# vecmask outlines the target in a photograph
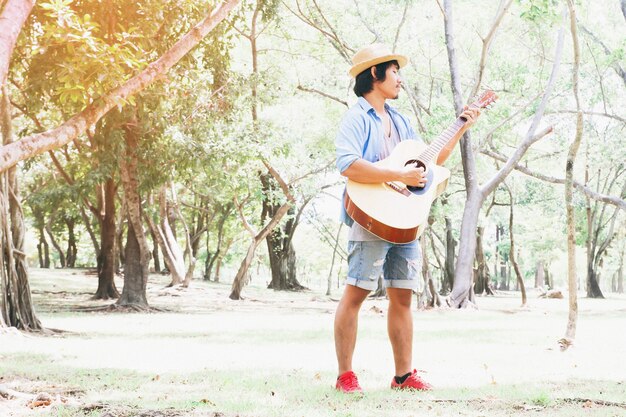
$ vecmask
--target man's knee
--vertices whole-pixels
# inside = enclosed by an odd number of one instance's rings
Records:
[[[387,288],[387,293],[389,297],[390,307],[401,308],[406,308],[410,309],[413,295],[411,289]]]

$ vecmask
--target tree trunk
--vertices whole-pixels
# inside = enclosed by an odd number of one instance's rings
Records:
[[[444,279],[443,281],[444,285],[441,292],[444,295],[448,294],[451,292],[454,285],[455,267],[455,257],[456,245],[457,243],[453,235],[452,222],[449,217],[445,217],[446,233],[446,251],[444,275]]]
[[[166,195],[167,186],[163,185],[160,190],[159,195],[159,204],[160,222],[157,226],[149,215],[146,218],[151,232],[158,242],[165,263],[172,277],[169,287],[181,284],[185,277],[185,266],[183,253],[176,239],[170,226],[168,205]]]
[[[540,288],[544,286],[545,278],[545,269],[543,260],[538,260],[536,264],[535,277],[535,283],[534,288]]]
[[[116,274],[121,274],[121,268],[125,263],[125,247],[124,243],[125,231],[125,224],[127,224],[127,216],[128,210],[124,196],[123,191],[120,196],[121,198],[120,210],[118,210],[117,221],[116,219],[117,229],[116,237],[115,254],[115,267]]]
[[[213,282],[220,282],[221,276],[221,269],[223,262],[224,257],[229,251],[234,241],[234,238],[229,238],[225,243],[223,248],[218,255],[214,263],[215,265],[215,270],[213,278]]]
[[[150,230],[153,246],[152,255],[154,267],[154,271],[157,273],[161,272],[160,258],[159,251],[159,245],[154,232],[151,228]]]
[[[54,214],[52,214],[49,219],[46,225],[45,229],[50,239],[53,246],[56,250],[59,256],[60,267],[65,269],[66,263],[65,254],[63,250],[60,245],[55,238],[52,230],[51,225],[54,219]]]
[[[77,255],[77,249],[75,231],[75,220],[68,218],[66,221],[66,225],[68,229],[68,240],[67,244],[68,244],[66,253],[67,267],[71,268],[75,268],[76,261]]]
[[[291,241],[286,243],[280,234],[280,231],[274,230],[266,239],[268,249],[272,279],[268,287],[269,289],[280,290],[300,290],[304,288],[298,281],[296,275],[296,255],[295,250]]]
[[[624,266],[624,251],[622,251],[621,255],[620,260],[617,279],[617,293],[622,294],[624,293],[624,276],[623,272]]]
[[[548,127],[539,133],[535,133],[543,116],[551,92],[556,81],[562,48],[562,31],[561,31],[550,78],[544,92],[542,100],[536,111],[531,124],[523,140],[503,167],[490,179],[484,185],[479,186],[477,181],[476,164],[469,132],[465,133],[461,141],[461,153],[467,194],[461,229],[460,248],[457,260],[454,287],[448,301],[451,306],[457,308],[469,305],[468,301],[472,298],[473,294],[471,281],[473,276],[472,267],[476,241],[476,230],[480,209],[485,198],[490,195],[514,168],[524,155],[531,145],[552,131],[552,127]],[[443,0],[445,40],[451,77],[451,84],[456,114],[461,114],[463,107],[460,77],[454,44],[452,8],[452,0]],[[492,36],[501,19],[502,7],[498,12],[500,16],[495,20],[490,32]],[[483,41],[483,59],[486,57],[491,36]]]
[[[37,245],[39,261],[40,268],[50,268],[50,264],[49,247],[48,243],[45,237],[45,231],[43,226],[38,228],[39,240]]]
[[[243,288],[249,281],[249,270],[254,258],[255,251],[261,243],[262,239],[253,238],[248,248],[246,255],[242,261],[233,282],[229,298],[233,300],[238,300],[242,299],[241,294]]]
[[[211,256],[210,247],[210,234],[207,227],[207,238],[206,242],[207,252],[207,259],[205,263],[205,274],[204,279],[211,280],[211,275],[214,275],[214,282],[219,282],[220,276],[220,269],[223,258],[228,251],[233,242],[233,238],[228,238],[225,243],[224,240],[226,233],[225,226],[226,222],[230,216],[234,207],[233,203],[229,203],[225,205],[219,205],[219,220],[216,227],[217,229],[217,240],[215,252]],[[207,215],[206,225],[208,226],[210,222]],[[215,273],[213,273],[213,269],[215,266]]]
[[[513,195],[510,189],[506,183],[504,183],[506,188],[509,193],[510,201],[509,231],[510,237],[510,252],[509,257],[513,266],[516,276],[517,280],[517,284],[521,292],[522,300],[522,306],[525,306],[527,303],[527,298],[524,281],[517,262],[515,255],[515,249],[514,234],[513,230],[514,226],[514,204]]]
[[[241,299],[241,292],[243,288],[249,280],[249,269],[254,258],[255,252],[259,245],[269,234],[291,207],[291,201],[288,201],[281,206],[261,232],[255,233],[243,214],[241,206],[238,206],[241,218],[252,237],[252,239],[245,257],[241,263],[238,271],[233,281],[231,292],[229,298],[235,300]]]
[[[36,316],[32,302],[28,271],[24,247],[25,233],[23,211],[20,202],[20,195],[17,177],[16,168],[10,168],[0,176],[0,253],[2,257],[2,262],[0,266],[0,307],[3,324],[27,331],[34,331],[43,329],[41,323]],[[1,89],[2,95],[0,102],[0,122],[4,147],[13,142],[11,111],[8,89],[4,84]],[[1,17],[5,17],[6,8],[11,2],[6,6]],[[0,80],[4,81],[4,75]]]
[[[431,307],[439,307],[441,304],[441,300],[436,290],[431,272],[430,271],[430,265],[427,253],[426,237],[423,237],[420,242],[422,251],[422,273],[424,284],[422,291],[418,293],[418,308]]]
[[[598,234],[594,234],[594,219],[601,223],[602,219],[602,214],[598,220],[596,216],[598,203],[595,204],[596,209],[592,211],[590,198],[586,196],[587,231],[586,249],[587,251],[587,274],[586,278],[587,283],[586,287],[587,293],[587,297],[592,298],[604,298],[601,290],[600,289],[597,277],[598,272],[596,258],[601,256],[600,251],[595,251],[598,247]],[[585,169],[585,186],[588,186],[589,178],[588,166]],[[603,209],[601,213],[605,213]]]
[[[476,254],[477,272],[475,291],[476,294],[481,294],[485,293],[488,295],[494,295],[491,285],[491,279],[488,265],[485,256],[483,247],[484,233],[484,226],[479,226],[477,232]]]
[[[12,54],[18,38],[23,26],[33,7],[35,2],[31,0],[7,0],[0,3],[0,91],[4,88],[9,70],[9,66]]]
[[[587,297],[592,298],[601,298],[601,299],[605,298],[600,288],[599,283],[599,273],[597,272],[597,268],[594,267],[594,263],[590,263],[592,264],[588,264],[587,273]]]
[[[118,299],[120,295],[117,289],[114,281],[116,268],[116,240],[117,236],[115,200],[116,186],[113,178],[108,178],[104,184],[104,215],[102,218],[100,228],[100,254],[98,274],[98,288],[92,299],[100,299],[104,300],[111,299]]]
[[[91,218],[86,214],[84,206],[80,205],[80,210],[81,218],[91,240],[92,244],[94,248],[94,252],[96,259],[100,259],[100,251],[101,249],[91,223]]]
[[[127,236],[127,242],[125,248],[125,256],[126,262],[124,266],[124,284],[122,294],[116,304],[123,306],[131,306],[148,307],[146,292],[147,286],[147,272],[144,266],[142,250],[137,235],[141,233],[136,233],[133,227],[133,222],[129,222]]]
[[[476,170],[469,132],[466,132],[460,143],[466,190],[466,201],[461,228],[459,251],[456,263],[453,289],[448,299],[449,305],[456,308],[468,306],[468,301],[473,297],[473,264],[475,252],[478,216],[484,197],[478,190],[476,179]],[[454,100],[454,106],[457,114],[460,114],[463,107],[460,76],[454,43],[454,35],[452,5],[452,0],[443,0],[444,12],[444,31],[450,72],[451,88]]]
[[[552,276],[551,272],[550,274],[549,266],[547,264],[545,268],[544,267],[545,277],[545,282],[546,286],[550,289],[553,289],[554,287]]]
[[[468,306],[470,299],[474,296],[473,284],[473,265],[476,246],[476,235],[479,211],[483,201],[482,196],[477,192],[472,194],[468,194],[464,211],[461,228],[461,235],[458,255],[456,265],[456,270],[453,289],[449,297],[450,306],[457,308]]]
[[[278,290],[300,290],[305,288],[297,281],[296,260],[296,254],[293,246],[292,239],[298,224],[299,215],[304,207],[299,208],[298,216],[295,216],[294,206],[290,206],[287,215],[292,216],[281,226],[278,225],[270,231],[266,239],[268,250],[272,279],[267,288]],[[261,176],[264,194],[262,220],[263,222],[267,218],[273,218],[281,207],[275,200],[279,189],[274,178],[268,173]]]
[[[576,18],[574,6],[571,0],[567,0],[570,18],[570,28],[573,40],[574,54],[573,76],[572,85],[576,102],[577,113],[576,122],[576,131],[574,140],[570,145],[567,157],[565,169],[565,176],[566,180],[565,189],[565,197],[567,228],[567,241],[568,265],[567,269],[569,301],[569,310],[565,336],[561,344],[561,349],[565,350],[572,344],[576,333],[578,307],[577,298],[577,281],[576,270],[575,209],[573,199],[573,188],[574,166],[579,147],[582,139],[583,127],[583,120],[578,91],[579,86],[578,81],[578,72],[580,60],[580,55],[578,42]]]
[[[125,140],[126,144],[120,164],[120,170],[128,216],[128,226],[127,241],[125,253],[124,276],[124,284],[121,296],[116,305],[144,308],[148,307],[146,292],[149,273],[150,252],[142,222],[142,214],[141,199],[139,194],[138,171],[138,160],[136,152],[139,140],[137,133],[133,130],[138,121],[133,117],[125,127]]]
[[[381,297],[385,297],[387,296],[386,289],[384,283],[384,278],[382,274],[378,277],[377,285],[377,289],[370,294],[370,297],[375,298]]]

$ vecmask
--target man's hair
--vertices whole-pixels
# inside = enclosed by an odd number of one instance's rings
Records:
[[[399,64],[397,60],[393,60],[374,65],[375,70],[376,80],[372,75],[370,67],[356,76],[355,81],[355,85],[353,90],[357,97],[360,97],[373,90],[373,85],[375,80],[382,82],[385,81],[387,69],[392,65],[395,65],[399,69]]]

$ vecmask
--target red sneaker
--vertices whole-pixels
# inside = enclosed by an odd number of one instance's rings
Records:
[[[348,371],[340,375],[337,379],[336,385],[335,389],[344,393],[349,393],[362,392],[362,391],[355,373],[352,371]]]
[[[392,379],[391,388],[396,389],[402,390],[406,389],[411,390],[417,390],[424,391],[431,390],[432,386],[423,380],[421,378],[418,374],[418,371],[414,369],[412,373],[408,377],[402,384],[398,384],[395,379],[395,377]]]

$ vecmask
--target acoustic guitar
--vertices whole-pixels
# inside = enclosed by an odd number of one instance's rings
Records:
[[[435,140],[430,145],[414,140],[406,140],[399,142],[388,157],[375,163],[381,167],[399,169],[408,165],[424,168],[427,180],[425,187],[411,187],[399,181],[380,183],[364,183],[348,180],[344,201],[344,205],[349,216],[365,229],[384,240],[394,243],[401,244],[412,242],[420,236],[426,224],[432,202],[446,189],[450,175],[450,170],[436,164],[435,159],[439,153],[449,142],[457,140],[468,128],[465,118],[459,117]],[[485,92],[468,107],[480,109],[485,108],[498,98],[491,90]]]

